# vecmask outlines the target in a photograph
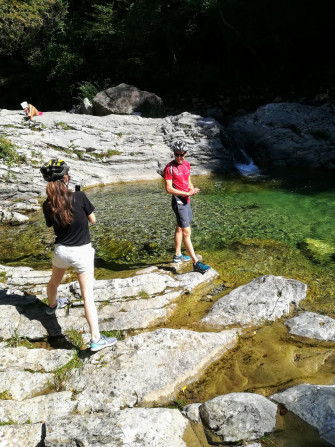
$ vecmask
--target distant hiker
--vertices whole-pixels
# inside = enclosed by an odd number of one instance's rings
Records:
[[[55,245],[52,261],[52,275],[47,287],[47,291],[49,306],[46,310],[47,315],[54,315],[57,309],[64,307],[68,304],[68,299],[56,299],[58,287],[67,268],[72,267],[76,270],[82,297],[84,301],[85,315],[89,325],[91,334],[91,351],[96,351],[113,345],[117,342],[117,338],[109,338],[100,334],[96,307],[94,301],[93,291],[94,275],[94,255],[95,251],[91,244],[88,222],[95,223],[94,207],[83,192],[79,191],[72,192],[68,188],[70,178],[68,174],[69,168],[63,160],[53,159],[44,164],[40,170],[44,178],[48,183],[46,189],[47,199],[43,204],[43,211],[47,227],[53,227],[56,236]]]
[[[25,101],[21,103],[21,106],[26,114],[26,115],[29,120],[29,121],[33,121],[33,117],[36,116],[42,115],[43,113],[44,112],[39,112],[33,105],[29,104]]]
[[[172,145],[171,149],[173,150],[175,159],[166,166],[164,172],[165,186],[167,194],[172,194],[172,208],[176,216],[177,222],[174,235],[175,249],[175,253],[172,262],[186,262],[192,259],[193,263],[193,270],[204,274],[211,266],[202,263],[196,257],[191,240],[191,229],[190,224],[193,218],[190,202],[190,196],[197,194],[200,190],[194,187],[191,181],[190,174],[190,165],[185,159],[187,151],[185,142],[178,140]],[[182,241],[189,257],[181,253],[181,247]]]

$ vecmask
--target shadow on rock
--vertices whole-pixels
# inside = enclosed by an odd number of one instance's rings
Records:
[[[62,335],[62,330],[57,320],[56,316],[50,316],[46,315],[45,310],[48,307],[33,295],[20,295],[13,293],[9,293],[5,290],[0,290],[0,305],[7,306],[14,306],[19,314],[31,321],[35,320],[41,323],[47,332],[49,337],[58,337]],[[29,339],[33,339],[28,333],[25,337]]]

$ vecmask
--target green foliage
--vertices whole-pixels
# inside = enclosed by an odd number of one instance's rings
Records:
[[[111,3],[106,5],[100,5],[95,2],[92,6],[93,11],[90,15],[90,18],[87,22],[86,32],[87,38],[93,40],[101,45],[101,41],[106,42],[112,37],[116,34],[117,28],[117,23],[115,19],[115,12],[114,7]]]
[[[82,366],[82,362],[79,357],[77,352],[75,350],[74,352],[74,357],[65,365],[57,369],[54,374],[54,381],[53,385],[57,392],[59,391],[63,391],[65,388],[65,384],[66,382],[69,378],[73,370]]]
[[[1,283],[5,283],[6,281],[6,276],[7,276],[5,271],[1,272],[0,273],[0,281]]]
[[[71,130],[74,128],[70,126],[63,122],[58,122],[54,124],[56,125],[54,126],[62,128],[64,130]]]
[[[9,390],[4,390],[6,391],[0,392],[0,400],[11,400],[13,399],[12,395],[7,391]]]
[[[77,88],[78,90],[78,99],[82,100],[86,98],[91,102],[96,95],[100,90],[99,86],[95,83],[93,83],[88,81],[84,81],[80,83],[79,84]]]
[[[14,2],[10,2],[6,0],[0,0],[0,54],[11,54],[20,47],[24,47],[28,50],[27,57],[31,54],[32,47],[31,45],[39,33],[52,33],[55,29],[59,29],[62,25],[66,11],[66,6],[67,2],[62,0],[38,0],[30,1],[18,0]]]
[[[0,136],[0,159],[2,159],[8,166],[12,166],[15,164],[19,164],[26,161],[26,157],[24,155],[20,155],[17,151],[15,147],[8,138],[6,138],[2,136]]]
[[[113,337],[119,339],[117,340],[122,340],[123,336],[122,333],[123,332],[119,330],[115,330],[113,331],[101,331],[102,335],[103,334],[107,337]]]
[[[84,159],[85,152],[78,150],[74,150],[73,152],[75,153],[80,160]]]
[[[138,294],[139,298],[144,299],[149,299],[150,297],[149,293],[144,290],[141,290]]]
[[[0,75],[0,87],[2,99],[17,105],[21,96],[37,96],[39,100],[54,107],[73,106],[73,101],[87,97],[90,101],[107,81],[109,87],[125,82],[159,94],[167,105],[182,106],[196,96],[216,99],[221,95],[225,97],[224,108],[255,107],[273,99],[273,92],[287,100],[287,95],[298,97],[299,92],[315,94],[326,89],[331,92],[335,62],[329,55],[327,43],[333,40],[334,28],[329,6],[324,7],[307,0],[302,7],[299,1],[274,3],[245,0],[126,0],[119,1],[79,0],[0,0]]]
[[[84,348],[85,344],[81,333],[73,329],[71,330],[67,330],[65,333],[66,336],[73,345],[80,350],[81,350]]]
[[[6,345],[9,347],[18,347],[22,346],[31,349],[35,349],[35,347],[27,338],[23,337],[22,338],[20,337],[19,336],[15,330],[14,333],[10,339],[6,341]]]
[[[4,422],[0,422],[0,426],[15,425],[17,425],[17,422],[16,422],[10,418],[8,421]]]
[[[172,408],[176,408],[180,410],[184,409],[183,408],[187,403],[187,401],[183,399],[178,400],[174,401],[173,402],[174,406],[173,404]]]
[[[98,159],[103,159],[101,158],[107,157],[107,158],[111,157],[115,155],[121,155],[122,153],[118,150],[111,149],[106,152],[98,153],[92,153],[91,155]]]

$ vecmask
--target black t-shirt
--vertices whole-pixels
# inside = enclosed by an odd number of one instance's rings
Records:
[[[47,206],[48,198],[43,204],[43,211],[46,223],[48,227],[54,226],[53,227],[56,237],[55,243],[68,246],[78,246],[90,243],[90,236],[87,216],[93,212],[95,208],[91,202],[90,202],[83,191],[77,191],[73,193],[74,216],[73,221],[65,227],[58,226],[53,220],[52,214]]]

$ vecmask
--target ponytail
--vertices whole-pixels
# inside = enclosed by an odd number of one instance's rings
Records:
[[[61,227],[65,227],[70,224],[73,220],[74,213],[73,198],[73,192],[68,189],[63,179],[52,181],[48,182],[46,189],[47,194],[48,198],[47,207],[49,208],[50,216],[53,221],[56,225]]]

